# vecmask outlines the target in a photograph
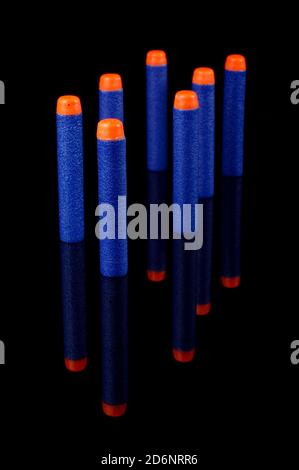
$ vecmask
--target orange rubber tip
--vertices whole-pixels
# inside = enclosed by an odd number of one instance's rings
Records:
[[[198,108],[199,107],[198,98],[196,93],[190,90],[184,90],[176,93],[174,103],[174,108],[180,110],[194,110]]]
[[[164,51],[160,50],[152,50],[147,53],[146,60],[146,65],[153,66],[162,66],[167,65],[167,59],[166,54]]]
[[[235,288],[239,286],[240,284],[240,277],[226,277],[222,276],[221,278],[221,282],[224,287],[227,288]]]
[[[206,315],[210,312],[211,308],[211,303],[206,303],[208,304],[197,304],[196,309],[196,314],[200,316]]]
[[[83,113],[82,112],[81,104],[80,99],[78,96],[66,95],[64,96],[60,96],[57,101],[57,106],[56,110],[57,114],[61,114],[64,116],[79,114]]]
[[[122,80],[120,75],[118,74],[111,73],[109,74],[104,74],[100,77],[99,84],[99,89],[102,91],[117,91],[122,90]]]
[[[192,361],[195,355],[195,349],[194,349],[190,351],[184,351],[173,348],[173,354],[174,358],[176,361],[184,363]]]
[[[126,412],[127,404],[115,405],[110,405],[104,402],[102,402],[102,406],[104,414],[111,417],[117,417],[121,416]]]
[[[234,55],[229,55],[226,59],[225,66],[225,70],[232,71],[246,71],[246,60],[244,56],[236,54],[232,54]]]
[[[82,371],[86,368],[88,360],[85,358],[77,360],[72,360],[65,358],[65,366],[69,371],[74,372],[78,372]]]
[[[101,120],[98,124],[97,131],[97,139],[104,140],[117,140],[124,139],[124,130],[122,122],[119,120],[110,118],[108,119]]]
[[[160,282],[164,280],[165,280],[166,276],[166,271],[152,271],[148,270],[147,273],[148,280],[154,282]]]
[[[214,70],[210,68],[202,67],[198,68],[194,70],[192,82],[199,85],[214,85],[215,83],[215,77]]]

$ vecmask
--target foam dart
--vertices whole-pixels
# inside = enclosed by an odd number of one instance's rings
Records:
[[[213,202],[212,198],[214,194],[214,169],[215,125],[215,75],[212,68],[201,67],[194,70],[192,82],[192,88],[197,94],[199,102],[199,162],[198,193],[199,201],[203,206],[203,247],[198,251],[197,268],[197,300],[196,311],[197,315],[205,315],[209,313],[211,308],[211,288],[212,266],[213,226]]]
[[[224,86],[223,109],[223,129],[222,152],[222,172],[223,176],[242,176],[243,172],[244,128],[245,100],[246,78],[246,63],[245,58],[241,55],[229,55],[226,60],[225,67]]]
[[[112,73],[108,74],[104,74],[100,77],[99,84],[99,120],[111,118],[120,119],[123,123],[124,117],[123,92],[122,80],[120,75]]]
[[[200,199],[213,197],[214,193],[214,158],[215,136],[215,78],[214,71],[210,68],[205,68],[203,67],[195,69],[192,82],[192,89],[197,93],[199,104],[199,165],[198,188],[198,196]]]
[[[57,128],[57,154],[58,176],[59,227],[60,231],[60,240],[66,242],[81,242],[84,238],[84,198],[83,175],[83,148],[82,125],[82,112],[80,100],[77,96],[63,96],[58,99],[57,104],[56,122]]]
[[[70,243],[60,242],[60,261],[61,283],[61,295],[62,303],[63,325],[64,349],[64,360],[66,368],[72,372],[79,372],[85,369],[88,361],[87,348],[86,308],[85,260],[85,242],[75,243]]]
[[[229,288],[235,288],[240,285],[241,255],[241,224],[242,202],[242,191],[243,181],[242,177],[222,177],[221,213],[221,282],[224,287]]]
[[[102,371],[102,407],[105,414],[112,417],[117,417],[122,415],[126,412],[128,397],[128,329],[127,276],[122,277],[110,278],[101,276],[101,349]]]
[[[127,241],[126,226],[126,206],[123,211],[118,211],[119,202],[118,198],[126,196],[127,192],[126,185],[126,144],[122,121],[115,119],[106,119],[98,122],[97,135],[98,173],[98,184],[99,204],[107,204],[114,209],[112,211],[107,209],[105,223],[107,230],[106,238],[100,239],[100,270],[102,275],[110,277],[123,276],[127,274],[128,266]]]
[[[166,240],[161,238],[161,220],[159,216],[157,231],[158,229],[157,239],[148,238],[147,243],[147,276],[149,281],[158,282],[165,280],[166,276]],[[167,175],[165,171],[157,172],[148,171],[147,174],[148,208],[148,217],[150,214],[150,205],[153,204],[159,206],[166,203],[166,189]],[[148,227],[150,222],[149,219]]]
[[[154,50],[147,53],[146,61],[146,104],[147,138],[147,169],[153,171],[162,171],[167,169],[167,139],[167,95],[168,91],[167,78],[167,59],[164,51]]]
[[[181,211],[178,215],[174,214],[173,222],[174,239],[178,235],[184,237],[188,234],[188,230],[194,232],[196,228],[195,207],[198,200],[198,138],[199,112],[198,99],[196,93],[192,91],[180,91],[175,95],[173,114],[173,203],[180,207]],[[173,357],[180,362],[188,362],[193,359],[195,352],[195,323],[196,289],[196,252],[184,249],[184,238],[173,241],[173,276],[172,337]],[[190,230],[183,225],[183,204],[191,204],[192,214]]]

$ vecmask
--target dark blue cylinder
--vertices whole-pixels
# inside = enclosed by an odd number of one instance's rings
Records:
[[[190,204],[192,209],[191,230],[195,231],[195,205],[198,201],[198,167],[199,135],[198,131],[199,123],[199,114],[197,97],[194,91],[194,93],[198,106],[194,109],[178,109],[174,106],[173,115],[173,203],[179,205],[181,210],[181,218],[174,217],[174,232],[183,234],[183,204]],[[191,91],[185,93],[193,93]]]
[[[64,340],[64,354],[66,367],[72,371],[78,371],[85,368],[87,361],[87,339],[86,316],[86,299],[85,270],[85,242],[68,244],[60,241],[61,291],[63,322]]]
[[[213,196],[214,192],[214,152],[215,130],[215,85],[200,85],[193,82],[192,87],[197,94],[199,102],[199,165],[198,188],[198,198],[208,198]]]
[[[153,171],[161,171],[166,170],[168,157],[167,132],[167,95],[168,91],[167,68],[166,54],[162,51],[152,51],[147,54],[146,77],[146,106],[147,128],[147,169]]]
[[[98,152],[98,181],[99,205],[107,204],[109,207],[102,206],[104,211],[99,214],[101,218],[97,226],[105,220],[106,224],[104,224],[108,231],[104,234],[106,238],[100,239],[100,266],[101,274],[108,277],[123,276],[127,274],[128,266],[127,240],[126,225],[126,198],[127,193],[126,174],[126,143],[122,124],[119,120],[111,119],[100,121],[98,128],[98,138],[97,142]],[[121,135],[117,137],[100,138],[101,128],[105,134],[107,126],[108,134],[112,129],[112,135],[118,125],[121,129]],[[120,203],[119,196],[124,202],[122,206]]]
[[[161,220],[158,220],[158,239],[153,239],[149,238],[147,242],[147,276],[150,281],[157,282],[164,280],[166,276],[166,240],[161,239]],[[166,188],[167,176],[166,172],[154,172],[148,171],[147,174],[148,206],[148,228],[150,223],[150,205],[154,204],[158,206],[166,203]]]
[[[100,77],[99,86],[99,120],[107,119],[112,118],[118,119],[123,122],[124,120],[123,90],[121,77],[117,74],[105,74]]]
[[[102,367],[102,401],[104,412],[111,416],[118,416],[124,413],[128,399],[128,303],[127,298],[128,292],[127,281],[127,277],[109,278],[101,276],[101,345]]]
[[[198,251],[197,264],[197,298],[196,313],[199,315],[205,315],[210,312],[211,304],[211,292],[212,270],[213,239],[213,198],[209,198],[198,200],[203,205],[203,247]]]
[[[224,287],[232,288],[237,287],[240,283],[241,231],[242,196],[242,177],[223,177],[222,180],[221,215],[221,280]]]
[[[173,203],[178,205],[181,211],[178,217],[174,212],[174,236],[189,234],[197,229],[195,215],[195,211],[198,200],[198,162],[199,118],[198,101],[196,93],[191,91],[181,91],[176,94],[173,113]],[[196,295],[196,260],[197,250],[186,250],[185,238],[173,241],[173,277],[172,336],[173,354],[176,361],[187,362],[193,359],[195,352],[195,317]],[[183,207],[187,203],[191,208],[191,224],[189,228],[183,226]]]
[[[122,121],[124,120],[123,103],[123,90],[115,91],[103,91],[99,90],[99,120],[105,119],[110,117],[118,119]]]
[[[79,97],[65,96],[58,99],[56,120],[57,128],[57,153],[58,175],[58,189],[60,241],[69,242],[81,242],[84,238],[84,196],[83,173],[83,147],[82,124],[82,115]]]
[[[223,176],[241,176],[243,172],[244,134],[245,97],[246,85],[246,65],[244,57],[240,56],[229,56],[227,59],[224,80],[223,113],[223,131],[222,154],[222,172]]]
[[[183,238],[180,240],[173,240],[172,265],[172,315],[173,319],[172,324],[172,340],[173,354],[175,359],[180,362],[188,362],[193,359],[195,352],[195,336],[196,318],[195,314],[196,300],[196,257],[198,252],[185,250]]]

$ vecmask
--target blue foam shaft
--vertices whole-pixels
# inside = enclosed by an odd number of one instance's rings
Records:
[[[199,199],[199,203],[203,204],[203,247],[198,251],[197,268],[197,305],[205,305],[211,303],[211,291],[212,269],[212,260],[213,238],[213,198]]]
[[[100,266],[101,274],[108,277],[123,276],[127,274],[128,266],[127,238],[121,240],[118,236],[119,221],[118,218],[118,196],[127,196],[126,171],[126,143],[125,138],[119,140],[97,140],[98,158],[98,181],[99,203],[104,203],[109,204],[114,208],[115,218],[115,239],[107,239],[100,240]],[[123,225],[126,221],[121,217],[120,223]],[[110,211],[107,219],[109,224],[110,216]]]
[[[102,401],[109,405],[119,405],[126,404],[128,399],[128,324],[127,285],[127,276],[116,278],[101,277],[101,347],[102,369]]]
[[[241,176],[243,172],[244,135],[245,94],[246,84],[246,71],[235,71],[225,70],[224,83],[223,112],[223,132],[222,155],[222,174],[225,176]]]
[[[153,171],[162,171],[167,169],[168,152],[167,121],[167,95],[168,91],[167,78],[167,65],[159,66],[154,66],[146,65],[146,107],[147,129],[147,169]]]
[[[198,108],[193,110],[179,110],[174,107],[173,114],[173,203],[179,204],[182,214],[183,204],[190,204],[192,209],[191,230],[195,231],[195,205],[198,201],[198,140],[199,112]],[[196,251],[189,251],[184,249],[184,239],[173,241],[173,294],[172,317],[172,344],[174,349],[186,352],[194,350],[195,346],[195,318],[196,296]],[[182,216],[179,220],[174,216],[174,232],[184,234],[182,220]]]
[[[191,228],[193,232],[195,228],[195,205],[198,201],[198,164],[199,142],[198,130],[199,124],[199,110],[179,110],[174,108],[173,113],[173,203],[178,204],[181,209],[181,215],[183,212],[183,204],[190,204],[192,208]],[[174,231],[177,233],[183,233],[183,219],[177,220],[174,216]]]
[[[82,113],[77,115],[56,115],[57,133],[57,153],[58,175],[58,188],[59,218],[60,240],[64,242],[81,242],[84,238],[84,198],[83,175],[83,148],[82,125]]]
[[[208,198],[213,196],[214,192],[214,163],[215,129],[215,85],[200,85],[193,82],[192,89],[197,93],[199,104],[199,165],[198,188],[198,198]]]
[[[118,119],[123,122],[124,118],[123,92],[123,90],[107,91],[99,90],[99,120],[101,120],[109,118],[113,118]]]
[[[60,262],[61,284],[61,291],[64,338],[64,358],[71,360],[78,360],[87,358],[87,339],[86,316],[86,299],[85,276],[85,243],[68,243],[60,242]]]
[[[229,278],[240,277],[241,261],[241,224],[242,202],[242,177],[222,177],[222,184],[221,211],[221,276]]]
[[[159,237],[157,240],[149,238],[147,242],[147,267],[148,271],[158,272],[162,272],[166,271],[166,240],[161,240],[161,221],[159,221]],[[166,188],[167,176],[166,172],[156,172],[148,171],[147,173],[148,205],[153,204],[159,205],[164,203],[166,203]],[[148,215],[150,214],[150,210],[148,206]]]

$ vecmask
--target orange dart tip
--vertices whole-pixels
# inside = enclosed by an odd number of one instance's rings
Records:
[[[194,70],[192,82],[195,84],[202,85],[214,85],[215,83],[215,77],[214,70],[210,68],[202,67],[201,67]]]
[[[102,91],[117,91],[122,90],[122,80],[120,74],[111,73],[109,74],[104,74],[100,77],[99,84],[99,89]]]
[[[167,59],[166,54],[164,51],[160,50],[152,50],[147,53],[146,61],[146,65],[151,66],[163,66],[167,65]]]
[[[196,314],[199,316],[207,315],[210,311],[211,307],[211,304],[209,303],[205,304],[197,304],[196,309]]]
[[[57,103],[57,114],[62,115],[77,115],[81,113],[82,111],[80,99],[76,96],[69,95],[65,95],[58,98]]]
[[[110,118],[108,119],[101,120],[98,124],[97,131],[97,139],[104,140],[117,140],[124,139],[124,130],[122,122],[119,120]]]
[[[246,60],[244,56],[236,54],[232,54],[234,55],[229,55],[226,59],[225,66],[225,70],[232,71],[246,71]]]
[[[194,110],[198,108],[199,107],[198,98],[196,93],[190,90],[184,90],[176,93],[174,103],[174,108],[180,110]]]

